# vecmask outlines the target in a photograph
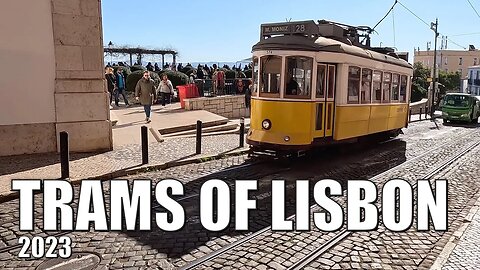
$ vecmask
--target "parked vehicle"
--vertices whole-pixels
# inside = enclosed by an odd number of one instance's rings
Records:
[[[480,97],[473,96],[469,94],[459,93],[450,93],[445,96],[442,100],[440,104],[442,111],[442,118],[444,122],[453,121],[466,121],[474,123],[477,123],[480,115]]]

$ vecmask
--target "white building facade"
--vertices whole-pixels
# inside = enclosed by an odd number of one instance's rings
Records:
[[[480,66],[470,66],[472,67],[468,67],[468,80],[467,93],[474,94],[472,95],[480,96]]]

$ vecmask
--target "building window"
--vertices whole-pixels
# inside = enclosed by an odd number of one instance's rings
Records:
[[[476,79],[479,79],[480,77],[480,71],[477,70],[476,75]]]
[[[478,63],[478,58],[475,57],[473,61],[473,65],[476,66]]]
[[[445,62],[444,60],[446,66],[447,64],[448,66],[448,57],[445,57]]]
[[[350,68],[349,66],[348,87],[348,91],[347,102],[349,103],[358,104],[359,102],[359,98],[360,78],[360,73],[361,69],[358,67],[351,66]]]
[[[461,56],[459,59],[459,65],[462,65],[463,63],[463,59]]]

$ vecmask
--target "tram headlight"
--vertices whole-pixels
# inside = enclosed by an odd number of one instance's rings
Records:
[[[268,119],[266,119],[262,121],[262,127],[263,129],[268,130],[271,128],[271,121]]]
[[[464,117],[469,117],[469,116],[468,112],[467,114],[463,114],[461,115],[462,119]]]
[[[284,139],[285,142],[289,142],[290,141],[290,137],[289,136],[285,136]]]
[[[446,112],[442,112],[443,117],[444,116],[448,116],[448,113]]]

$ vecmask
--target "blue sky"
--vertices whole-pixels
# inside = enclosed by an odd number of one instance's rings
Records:
[[[218,61],[233,62],[249,57],[251,53],[251,48],[259,39],[260,23],[283,22],[287,19],[295,20],[312,20],[325,19],[352,25],[366,25],[373,27],[390,9],[395,1],[377,0],[356,1],[352,0],[325,1],[319,0],[248,0],[238,1],[202,0],[165,1],[159,0],[102,0],[104,43],[112,42],[119,45],[141,46],[151,48],[173,48],[179,52],[178,62],[199,62]],[[472,8],[467,0],[401,0],[400,2],[429,24],[438,17],[440,35],[447,35],[452,42],[448,42],[448,49],[464,50],[453,42],[466,48],[470,43],[480,49],[480,18]],[[372,45],[379,45],[395,47],[400,51],[409,51],[411,60],[414,47],[425,51],[427,42],[432,42],[433,49],[434,34],[432,30],[398,3],[391,14],[375,29],[379,33],[372,36]],[[480,12],[480,0],[469,0],[476,10]],[[160,62],[160,58],[144,60]],[[478,33],[473,35],[462,35],[460,34]],[[438,46],[440,48],[440,36]]]

